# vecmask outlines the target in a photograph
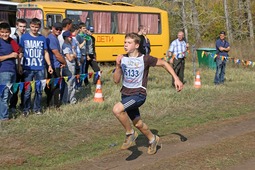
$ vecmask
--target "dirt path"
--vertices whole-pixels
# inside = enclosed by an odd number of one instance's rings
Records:
[[[204,159],[203,156],[208,156],[208,161],[215,159],[217,157],[221,157],[225,159],[226,155],[236,154],[234,153],[230,153],[227,149],[230,145],[234,147],[230,150],[245,148],[251,151],[255,152],[255,114],[253,113],[232,120],[222,121],[216,124],[208,125],[208,127],[203,127],[195,133],[191,137],[187,136],[188,140],[184,142],[179,141],[175,142],[168,141],[166,136],[162,136],[161,139],[158,152],[152,156],[147,154],[147,148],[144,146],[133,147],[129,150],[125,151],[120,151],[99,158],[78,163],[78,164],[65,167],[65,168],[82,169],[98,170],[105,169],[118,170],[151,169],[173,169],[170,167],[176,167],[176,169],[193,169],[202,168]],[[255,165],[255,157],[252,158],[241,163],[237,162],[234,166],[224,167],[219,169],[239,170],[246,169],[244,170],[254,169]],[[213,166],[204,169],[216,169]],[[203,130],[208,128],[210,131]],[[183,160],[183,164],[179,163]],[[246,148],[251,146],[253,148]],[[207,155],[211,152],[210,156]],[[137,142],[139,144],[139,138]],[[211,158],[212,155],[216,155]]]

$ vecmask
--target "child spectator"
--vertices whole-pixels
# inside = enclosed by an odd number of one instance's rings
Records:
[[[26,32],[26,28],[27,24],[26,20],[22,19],[17,19],[16,24],[16,30],[14,34],[12,36],[13,39],[19,44],[20,39],[22,35]],[[21,53],[18,58],[19,59],[16,59],[17,68],[16,79],[16,83],[20,82],[24,82],[24,77],[22,69],[21,57]],[[17,90],[12,96],[10,100],[10,104],[9,109],[10,107],[10,111],[15,117],[16,111],[16,107],[18,100],[18,96],[19,90]],[[21,98],[20,108],[23,108],[24,90],[22,90],[20,100]]]
[[[18,56],[18,45],[11,37],[10,39],[11,29],[9,23],[5,23],[4,22],[0,24],[0,85],[6,85],[1,93],[0,98],[0,120],[9,120],[8,103],[8,101],[10,97],[10,90],[8,86],[10,83],[14,83],[16,79],[16,67],[15,60]],[[15,49],[13,48],[15,45]]]
[[[150,45],[150,41],[147,36],[147,28],[145,26],[141,25],[140,25],[138,29],[138,35],[140,36],[141,40],[139,48],[139,51],[143,54],[150,54],[151,50]]]
[[[92,32],[94,32],[94,29],[91,25],[88,29],[87,27],[86,34],[87,34],[86,39],[87,39],[86,44],[87,59],[85,69],[85,74],[88,74],[88,69],[89,65],[91,66],[95,74],[94,73],[93,83],[96,84],[98,79],[100,75],[100,69],[97,62],[96,63],[96,58],[95,43],[95,39],[92,35]],[[88,77],[86,77],[84,81],[85,81],[85,84],[88,84]]]
[[[24,34],[21,36],[20,43],[19,43],[23,53],[23,71],[25,82],[26,83],[35,80],[43,80],[45,77],[44,72],[45,64],[45,60],[47,63],[48,67],[48,71],[51,75],[53,73],[53,69],[52,69],[48,51],[47,52],[47,47],[46,38],[40,34],[38,32],[41,26],[41,22],[38,18],[33,18],[30,23],[30,29],[29,33]],[[23,114],[25,117],[29,114],[31,106],[31,86],[32,85],[28,84],[26,90],[25,89],[24,102]],[[33,109],[34,113],[39,115],[42,114],[41,106],[42,92],[41,90],[37,89],[36,88],[35,93]]]
[[[85,23],[80,23],[79,26],[79,32],[77,36],[76,37],[77,41],[78,41],[81,53],[80,65],[80,69],[79,73],[81,74],[85,74],[86,58],[86,38],[85,40],[86,34],[86,27]],[[79,82],[78,85],[78,87],[81,87],[82,86],[82,82]],[[87,85],[86,83],[85,85]]]
[[[71,77],[68,81],[67,86],[68,84],[67,102],[73,104],[75,104],[77,101],[78,100],[74,97],[75,93],[76,79],[74,75],[75,75],[75,60],[77,59],[76,55],[72,46],[72,37],[73,37],[70,31],[64,31],[62,35],[64,40],[63,47],[62,45],[63,54],[65,57],[67,65],[64,69],[63,67],[63,75],[70,77]]]
[[[72,35],[72,47],[75,53],[77,58],[76,59],[76,70],[75,74],[79,74],[80,67],[81,51],[79,46],[79,42],[77,41],[76,37],[79,32],[79,26],[77,24],[73,24],[73,25],[70,31]]]
[[[132,146],[138,136],[132,127],[129,119],[131,119],[134,126],[138,129],[147,137],[149,141],[148,154],[155,154],[157,150],[157,145],[159,141],[159,137],[155,135],[150,131],[148,126],[143,122],[140,115],[139,108],[146,100],[146,91],[148,78],[149,68],[156,66],[162,66],[174,77],[175,81],[175,86],[177,91],[181,91],[183,87],[182,83],[179,79],[170,65],[166,62],[160,59],[147,55],[142,54],[138,52],[140,42],[141,40],[138,34],[134,33],[130,33],[125,36],[124,48],[127,53],[126,55],[122,55],[117,57],[116,62],[116,69],[114,73],[114,82],[119,83],[122,76],[122,83],[123,85],[121,90],[122,98],[121,102],[118,102],[113,108],[113,112],[115,116],[122,124],[126,131],[126,139],[121,148],[123,149],[127,149]]]

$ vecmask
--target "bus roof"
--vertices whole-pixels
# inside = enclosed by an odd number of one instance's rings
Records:
[[[4,1],[0,1],[0,4],[5,5],[11,5],[16,6],[20,3],[14,2]]]
[[[110,11],[133,12],[138,12],[136,11],[142,12],[157,13],[165,11],[158,8],[145,6],[132,6],[122,5],[122,3],[108,4],[99,4],[89,3],[83,4],[77,3],[60,2],[46,1],[36,1],[34,2],[30,2],[20,3],[18,6],[18,8],[45,8],[60,9],[64,9],[81,10],[93,10],[98,11],[96,10],[105,11]]]

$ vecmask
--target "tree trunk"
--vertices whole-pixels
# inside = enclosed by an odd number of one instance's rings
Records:
[[[181,10],[181,16],[183,24],[183,28],[185,36],[185,39],[187,43],[188,41],[188,32],[187,23],[187,19],[185,9],[185,0],[181,0],[183,1],[178,3]]]
[[[243,29],[243,19],[244,21],[243,13],[244,9],[243,0],[238,0],[238,30],[241,30],[237,32],[239,33],[237,35],[239,39],[239,37],[242,38],[242,33],[241,33]]]
[[[195,3],[195,0],[191,0],[190,4],[191,2],[192,12],[193,24],[192,24],[196,34],[196,41],[199,45],[201,43],[201,39],[200,28],[198,17],[198,14]]]
[[[227,31],[228,41],[232,43],[233,41],[232,30],[232,26],[230,21],[230,17],[228,11],[228,7],[227,0],[224,0],[224,8],[226,23],[226,27]]]
[[[253,23],[251,9],[250,4],[250,0],[246,0],[246,9],[248,16],[248,20],[249,32],[250,40],[253,45],[254,42],[254,36]]]

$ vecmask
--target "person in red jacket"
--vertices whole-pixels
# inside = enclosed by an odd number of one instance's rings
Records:
[[[2,22],[4,23],[0,23],[0,84],[1,88],[0,103],[0,120],[9,120],[8,103],[8,101],[11,95],[10,90],[10,84],[14,83],[16,79],[16,67],[15,60],[18,56],[18,54],[19,48],[17,43],[11,38],[10,39],[11,30],[10,26],[8,23]]]

